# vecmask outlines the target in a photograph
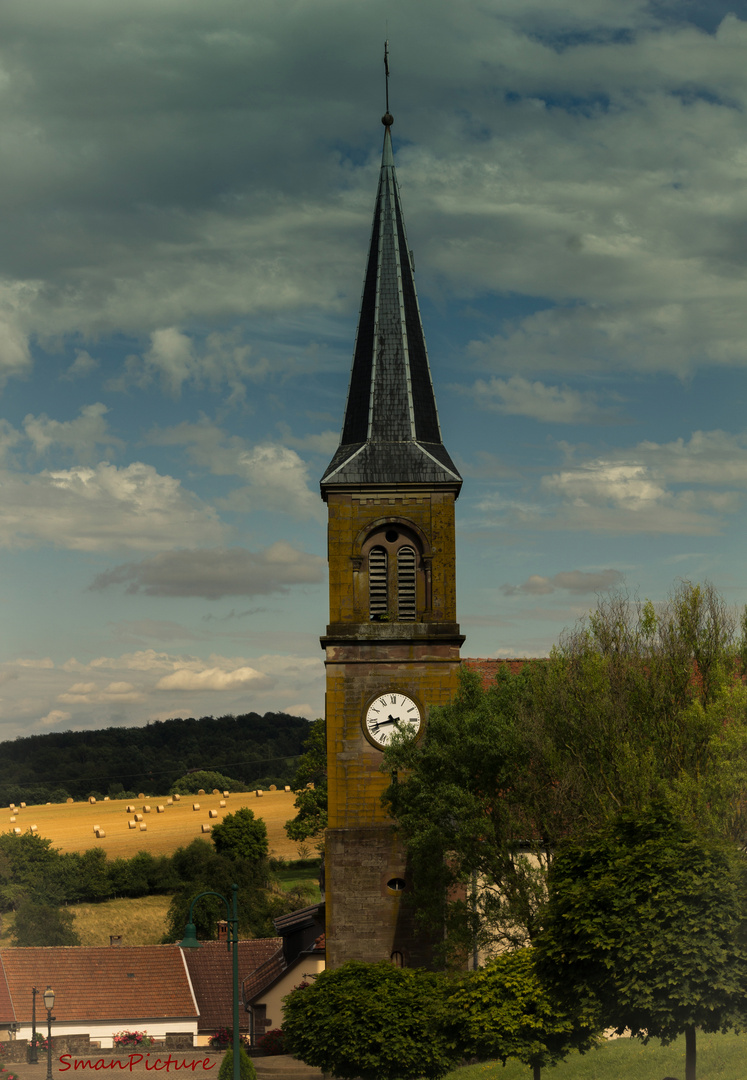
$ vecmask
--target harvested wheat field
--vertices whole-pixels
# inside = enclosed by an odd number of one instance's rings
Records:
[[[283,824],[294,815],[294,793],[281,791],[265,791],[260,798],[254,793],[232,793],[225,800],[225,807],[220,806],[223,795],[182,796],[180,801],[169,804],[166,796],[137,800],[113,800],[25,807],[12,811],[6,807],[0,812],[0,832],[15,829],[27,832],[34,826],[38,835],[50,839],[55,847],[64,852],[84,850],[95,847],[104,848],[110,858],[129,857],[142,850],[155,854],[167,854],[199,837],[210,838],[209,831],[203,833],[203,827],[217,824],[227,814],[246,806],[266,822],[271,855],[282,858],[298,858],[298,843],[287,839]],[[131,829],[136,814],[143,818]],[[94,833],[94,826],[99,827],[100,836]],[[128,806],[135,806],[135,812],[126,810]],[[192,809],[199,802],[199,810]]]

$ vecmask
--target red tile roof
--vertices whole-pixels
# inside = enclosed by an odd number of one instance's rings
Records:
[[[244,1001],[251,1004],[266,991],[268,987],[276,981],[285,971],[288,965],[281,945],[275,954],[244,980],[242,990]]]
[[[0,965],[4,970],[17,1021],[31,1022],[32,1001],[31,988],[36,985],[41,991],[50,984],[56,993],[54,1012],[58,1021],[65,1023],[122,1019],[127,1021],[148,1018],[197,1017],[198,1013],[180,949],[175,945],[133,947],[83,947],[11,948],[0,950]]]
[[[231,1028],[233,1024],[232,1004],[233,1000],[232,968],[233,958],[224,942],[205,942],[200,949],[185,949],[184,953],[200,1014],[198,1032],[213,1032],[222,1027]],[[282,938],[270,938],[239,941],[239,975],[240,981],[249,977],[279,950],[282,956]],[[240,1006],[239,1028],[249,1030],[250,1017]]]
[[[0,960],[0,1024],[4,1025],[16,1021],[16,1017],[11,998],[1,959]]]
[[[493,682],[500,667],[506,665],[512,675],[518,674],[525,664],[535,662],[535,658],[462,658],[462,664],[468,669],[476,672],[481,676],[483,689],[487,689]]]

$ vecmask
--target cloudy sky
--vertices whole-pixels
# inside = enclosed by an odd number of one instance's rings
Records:
[[[0,523],[0,736],[276,708],[315,717],[324,708],[320,636],[326,622],[325,517],[317,482],[336,445],[343,411],[383,135],[383,39],[389,37],[396,160],[445,442],[466,479],[458,507],[459,612],[469,656],[541,655],[610,586],[662,600],[676,579],[712,580],[732,604],[746,603],[747,381],[747,5],[739,0],[210,0],[4,0],[0,14]]]

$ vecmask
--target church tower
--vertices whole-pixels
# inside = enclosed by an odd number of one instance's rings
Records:
[[[321,481],[321,494],[328,506],[329,624],[321,643],[325,651],[329,813],[325,860],[327,965],[332,968],[350,959],[418,966],[428,964],[428,946],[417,938],[409,905],[406,858],[393,822],[379,802],[389,777],[379,771],[383,749],[396,728],[422,733],[431,706],[448,703],[455,694],[463,639],[456,620],[455,573],[455,502],[463,481],[443,445],[395,171],[387,101],[382,161],[341,442]]]

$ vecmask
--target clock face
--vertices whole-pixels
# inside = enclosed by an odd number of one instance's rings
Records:
[[[371,742],[379,748],[385,747],[389,742],[393,733],[398,731],[414,735],[420,730],[422,719],[420,708],[414,700],[406,695],[396,691],[387,691],[376,698],[369,704],[364,717],[364,731]]]

